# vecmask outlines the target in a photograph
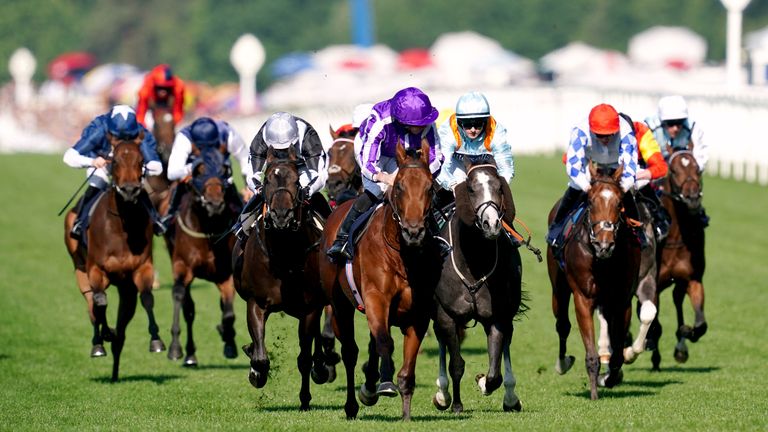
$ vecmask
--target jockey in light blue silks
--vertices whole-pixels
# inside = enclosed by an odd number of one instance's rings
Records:
[[[358,196],[340,226],[336,239],[326,254],[335,259],[351,259],[351,254],[346,247],[350,228],[355,219],[368,210],[383,197],[386,188],[392,186],[397,172],[396,147],[398,142],[402,142],[406,149],[420,149],[422,138],[426,138],[430,146],[429,166],[434,177],[439,173],[443,160],[436,128],[434,123],[440,113],[432,105],[428,96],[418,88],[410,87],[399,91],[390,99],[375,104],[366,119],[362,121],[355,143],[363,178],[364,193]],[[445,240],[439,238],[436,224],[433,216],[429,216],[427,226],[432,236],[436,238],[443,257],[450,251],[450,247]]]

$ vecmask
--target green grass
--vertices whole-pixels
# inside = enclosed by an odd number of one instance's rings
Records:
[[[768,236],[765,229],[768,195],[767,188],[707,177],[705,203],[713,221],[707,232],[706,311],[710,331],[696,344],[689,344],[690,361],[680,366],[672,359],[675,323],[670,290],[662,293],[662,373],[650,373],[650,356],[646,353],[634,364],[625,367],[625,383],[611,390],[599,389],[600,401],[590,402],[583,360],[584,349],[575,324],[569,340],[569,351],[578,358],[574,369],[562,377],[553,372],[557,343],[545,265],[524,251],[524,281],[532,309],[517,325],[512,344],[513,364],[524,409],[522,413],[501,413],[502,392],[483,398],[475,388],[473,376],[486,370],[485,338],[479,327],[472,330],[464,346],[467,363],[463,396],[466,412],[460,416],[434,410],[431,403],[437,366],[436,341],[429,336],[417,367],[417,383],[410,425],[400,423],[400,399],[384,399],[376,407],[361,407],[357,422],[344,420],[344,373],[333,384],[312,387],[312,412],[298,412],[299,377],[296,368],[296,319],[275,314],[268,322],[267,336],[273,369],[267,386],[257,391],[247,382],[248,362],[242,354],[236,360],[225,360],[215,327],[219,317],[217,288],[206,282],[194,282],[193,291],[198,314],[195,326],[200,367],[188,370],[160,354],[149,354],[146,316],[140,306],[129,328],[122,359],[120,383],[109,384],[112,359],[89,359],[90,327],[63,242],[63,219],[55,215],[84,177],[83,172],[66,168],[59,156],[2,155],[0,197],[0,340],[0,430],[358,430],[574,430],[765,430],[768,425],[766,317],[768,302]],[[518,157],[513,188],[519,216],[533,229],[535,245],[544,246],[545,215],[567,185],[562,166],[556,158]],[[158,240],[154,257],[163,285],[155,293],[155,308],[164,341],[170,343],[171,300],[168,257]],[[236,299],[238,345],[247,343],[243,301]],[[364,316],[357,314],[358,343],[363,352],[366,345]],[[111,288],[108,314],[113,324],[117,303],[116,290]],[[396,331],[396,365],[401,364],[400,337]],[[687,321],[692,322],[692,313],[686,301]],[[358,369],[356,382],[363,380]]]

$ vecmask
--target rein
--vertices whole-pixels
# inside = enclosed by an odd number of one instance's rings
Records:
[[[475,294],[479,289],[495,271],[497,267],[499,254],[498,251],[498,240],[496,241],[495,258],[494,264],[491,270],[481,278],[473,283],[470,282],[468,278],[463,275],[456,264],[455,253],[456,248],[453,245],[453,224],[449,223],[449,238],[448,240],[452,247],[450,254],[453,268],[456,273],[465,285],[472,296],[473,300],[473,307],[475,307]]]

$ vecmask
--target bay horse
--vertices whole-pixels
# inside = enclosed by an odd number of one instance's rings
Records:
[[[597,382],[611,389],[623,380],[622,366],[624,362],[623,349],[631,314],[631,299],[636,290],[640,261],[640,249],[630,238],[633,234],[622,216],[623,191],[619,184],[623,168],[619,167],[612,176],[598,169],[590,163],[591,187],[587,195],[587,207],[563,246],[563,268],[559,263],[550,245],[547,251],[548,271],[552,288],[552,308],[556,321],[556,329],[559,336],[559,352],[555,370],[562,375],[573,366],[574,356],[566,356],[567,340],[571,327],[568,311],[571,293],[574,298],[575,312],[586,353],[585,362],[590,384],[590,398],[595,401],[598,397]],[[608,325],[611,353],[607,375],[599,376],[600,364],[595,345],[593,314],[599,307]],[[557,209],[557,202],[549,214],[548,222],[551,223]]]
[[[354,310],[364,310],[369,328],[368,360],[363,366],[365,381],[359,392],[360,401],[367,406],[374,405],[380,396],[395,397],[399,392],[402,398],[402,416],[404,420],[410,420],[410,406],[415,384],[415,370],[417,355],[428,326],[434,301],[434,290],[440,275],[443,261],[435,244],[426,240],[426,217],[430,210],[434,192],[432,176],[428,167],[430,149],[427,140],[422,140],[420,149],[406,151],[401,142],[397,144],[396,158],[399,169],[394,180],[394,185],[386,190],[386,203],[373,212],[367,228],[356,247],[357,252],[352,261],[345,264],[333,262],[324,254],[319,261],[322,285],[333,307],[334,329],[341,345],[341,351],[347,379],[347,397],[344,407],[347,419],[356,418],[359,408],[355,395],[354,371],[359,353],[354,337]],[[327,221],[320,247],[326,251],[335,239],[338,228],[353,203],[349,201],[336,208]],[[394,363],[392,358],[394,346],[390,331],[391,326],[398,326],[403,334],[403,364],[397,376],[398,386],[393,385]],[[344,274],[352,274],[354,287]]]
[[[174,284],[172,295],[174,310],[171,330],[172,338],[168,353],[168,359],[177,360],[184,356],[180,341],[180,313],[182,309],[187,326],[186,356],[183,361],[184,366],[197,366],[197,360],[192,328],[195,317],[195,307],[190,288],[193,279],[200,278],[215,283],[220,293],[221,322],[217,327],[224,343],[223,355],[227,358],[237,358],[234,323],[235,317],[233,306],[235,292],[232,274],[232,253],[235,237],[229,230],[238,215],[226,202],[225,197],[228,178],[230,174],[228,166],[225,162],[224,149],[214,148],[198,153],[198,161],[181,202],[178,214],[169,228],[173,241],[168,243],[171,258]]]
[[[166,215],[170,202],[170,190],[173,183],[168,180],[167,175],[167,168],[175,137],[175,125],[172,112],[172,101],[166,105],[154,103],[151,107],[151,111],[153,120],[152,133],[157,143],[157,152],[160,157],[163,168],[162,175],[148,177],[145,183],[145,187],[150,197],[152,203],[158,211],[160,215]]]
[[[477,376],[476,380],[483,395],[490,395],[504,383],[503,411],[521,411],[522,405],[515,391],[516,382],[511,365],[509,349],[513,332],[513,320],[523,310],[521,285],[522,267],[519,251],[508,238],[502,226],[502,217],[505,212],[503,185],[505,181],[498,173],[495,161],[491,158],[464,159],[467,176],[466,180],[455,187],[456,210],[442,230],[442,236],[448,239],[453,247],[449,261],[443,270],[435,294],[434,331],[439,344],[439,363],[438,390],[433,399],[434,405],[441,411],[451,406],[456,413],[464,411],[459,388],[465,365],[460,349],[461,340],[468,323],[473,320],[482,325],[487,337],[488,359],[488,372]],[[449,366],[454,395],[452,405],[446,370],[446,347],[451,356]],[[500,369],[502,354],[504,361],[504,374]]]
[[[320,338],[320,320],[323,307],[328,303],[320,285],[317,266],[319,254],[318,247],[323,224],[311,212],[307,197],[302,197],[299,182],[298,160],[294,147],[289,146],[286,157],[278,157],[273,148],[268,149],[264,173],[264,210],[257,220],[257,227],[244,244],[242,254],[233,254],[235,287],[239,295],[247,303],[246,312],[248,328],[253,343],[243,348],[250,361],[249,381],[256,389],[266,386],[271,363],[267,354],[265,337],[267,320],[272,313],[283,311],[299,320],[298,331],[300,351],[297,360],[298,369],[301,375],[300,410],[308,410],[311,398],[309,377],[319,384],[329,381],[329,373]]]
[[[674,357],[679,364],[688,360],[688,349],[685,341],[697,342],[707,331],[707,324],[704,312],[704,293],[703,278],[705,267],[705,233],[704,226],[697,214],[702,204],[702,176],[698,165],[691,150],[680,150],[671,154],[668,161],[669,171],[661,186],[663,193],[661,201],[671,216],[671,224],[669,232],[659,254],[658,292],[656,298],[657,308],[659,295],[664,289],[674,284],[673,299],[676,309],[678,327],[676,333],[677,342],[674,352]],[[653,351],[651,360],[654,370],[659,370],[661,359],[657,344],[661,334],[661,325],[657,318],[651,327],[649,342]],[[683,303],[687,293],[695,314],[693,328],[684,322]]]
[[[86,283],[91,294],[90,313],[94,331],[92,357],[97,345],[110,340],[113,359],[112,381],[118,381],[120,357],[125,341],[125,329],[135,313],[138,292],[149,320],[150,352],[160,352],[165,350],[153,312],[154,300],[152,289],[154,274],[152,250],[153,231],[149,212],[141,203],[139,195],[144,192],[142,182],[144,159],[139,147],[144,136],[143,132],[133,140],[121,140],[109,135],[113,155],[111,165],[112,187],[94,204],[90,223],[86,231],[87,245],[70,238],[66,241],[68,250],[74,262],[78,281],[87,301],[89,293],[83,290]],[[107,298],[105,290],[110,284],[116,286],[120,296],[116,329],[108,327],[106,316]],[[65,221],[65,232],[69,232],[75,217],[74,211],[70,211]]]
[[[336,130],[329,126],[330,132],[333,142],[327,153],[328,161],[327,166],[328,176],[326,183],[329,201],[334,206],[358,195],[363,190],[361,169],[356,159],[354,144],[354,140],[358,132],[358,128],[340,128]]]

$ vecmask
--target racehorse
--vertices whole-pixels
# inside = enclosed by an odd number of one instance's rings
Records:
[[[248,237],[241,256],[237,254],[233,257],[236,289],[241,298],[247,302],[247,321],[252,343],[243,349],[250,359],[249,381],[254,387],[261,388],[266,384],[270,367],[265,341],[266,323],[271,313],[282,311],[300,320],[298,328],[300,351],[297,361],[301,377],[300,410],[308,410],[311,397],[309,385],[310,374],[315,383],[322,384],[330,378],[327,363],[322,350],[319,325],[323,307],[328,303],[319,283],[317,264],[319,258],[318,243],[323,226],[312,214],[299,186],[298,162],[294,147],[290,145],[287,158],[278,158],[271,147],[268,151],[264,173],[264,211],[259,217],[256,230]]]
[[[70,238],[65,241],[76,268],[77,278],[83,292],[83,284],[87,283],[92,294],[92,320],[94,332],[92,355],[102,341],[110,341],[113,358],[112,381],[117,381],[121,351],[124,345],[126,328],[135,313],[137,289],[149,320],[150,352],[164,351],[165,347],[158,333],[158,328],[153,312],[154,302],[152,287],[154,275],[152,253],[152,226],[149,213],[138,198],[143,193],[142,182],[144,160],[139,146],[143,139],[143,133],[133,140],[120,140],[109,135],[113,150],[113,156],[111,164],[112,187],[94,203],[90,224],[86,230],[87,246]],[[107,298],[105,290],[111,284],[117,287],[120,297],[117,318],[117,325],[114,330],[108,327],[106,317]],[[71,210],[65,221],[65,232],[69,232],[76,215]]]
[[[358,348],[354,338],[354,309],[364,310],[370,332],[367,361],[363,366],[365,382],[360,389],[359,396],[362,403],[369,406],[374,405],[380,396],[395,397],[399,392],[402,398],[402,414],[404,420],[410,420],[410,406],[415,384],[415,370],[417,354],[429,323],[435,286],[439,278],[442,262],[438,249],[431,241],[425,241],[427,212],[431,211],[431,203],[434,192],[431,173],[428,167],[429,143],[423,139],[420,150],[405,150],[401,143],[397,144],[396,157],[398,169],[393,186],[386,191],[386,204],[375,210],[357,246],[357,252],[352,261],[345,264],[332,262],[326,255],[319,259],[321,282],[333,306],[334,328],[341,344],[341,350],[347,381],[346,416],[351,419],[357,416],[359,406],[355,397],[354,369],[357,362]],[[321,241],[322,249],[327,250],[335,239],[338,228],[352,204],[351,200],[338,207],[328,219]],[[398,386],[393,385],[394,365],[392,357],[394,348],[390,326],[398,326],[403,334],[403,363],[398,375]],[[345,266],[353,281],[348,280],[344,271]]]
[[[590,384],[590,398],[595,401],[598,397],[597,389],[600,364],[595,345],[593,317],[595,309],[600,308],[607,322],[611,351],[607,375],[599,377],[600,384],[610,388],[620,383],[624,377],[621,369],[624,359],[622,351],[631,313],[631,298],[636,289],[640,262],[640,249],[631,240],[632,233],[625,220],[621,217],[623,192],[618,182],[621,177],[622,166],[611,176],[598,170],[590,163],[591,187],[587,195],[587,206],[563,247],[563,268],[559,263],[551,246],[548,247],[547,256],[548,271],[553,291],[552,307],[559,339],[559,353],[555,370],[562,375],[573,366],[574,356],[566,356],[567,339],[571,326],[568,315],[568,304],[573,293],[576,316],[586,353],[585,362]],[[548,216],[550,225],[557,209],[557,203]]]
[[[184,356],[179,339],[180,330],[179,315],[182,308],[187,327],[186,357],[182,363],[186,366],[197,366],[192,328],[195,315],[195,307],[190,290],[191,282],[197,277],[215,283],[220,291],[221,322],[217,327],[224,343],[223,353],[226,358],[235,358],[237,354],[234,325],[235,317],[233,306],[235,292],[232,275],[232,263],[231,259],[235,238],[229,229],[238,214],[228,206],[225,197],[226,183],[230,173],[222,150],[214,148],[197,154],[199,162],[193,171],[193,177],[188,183],[177,215],[171,227],[173,241],[168,242],[172,265],[174,282],[172,295],[174,307],[173,322],[171,330],[172,338],[168,353],[168,359],[176,360]]]
[[[166,214],[170,201],[170,190],[172,183],[167,178],[167,168],[175,137],[175,125],[172,112],[172,101],[167,105],[156,104],[151,107],[151,111],[153,120],[152,133],[157,143],[157,151],[162,163],[163,169],[162,175],[148,177],[145,183],[145,187],[150,196],[150,200],[161,215]]]
[[[480,374],[476,378],[482,394],[489,395],[501,386],[502,380],[505,387],[503,411],[521,411],[522,405],[514,390],[516,382],[511,366],[509,348],[513,331],[513,320],[521,309],[522,298],[521,283],[522,266],[519,252],[507,236],[502,225],[502,216],[505,212],[502,188],[505,179],[499,175],[493,158],[473,160],[467,158],[464,162],[468,179],[455,187],[456,212],[442,229],[442,234],[453,246],[448,266],[443,271],[435,293],[436,302],[433,327],[439,343],[439,364],[438,391],[432,399],[437,408],[443,410],[451,406],[445,356],[447,348],[450,353],[450,371],[454,394],[452,407],[454,412],[463,412],[460,389],[465,364],[460,352],[461,339],[467,324],[473,319],[482,325],[487,336],[489,367],[486,374]],[[504,359],[503,379],[500,368],[502,354]]]
[[[340,129],[335,131],[329,126],[331,136],[333,140],[333,143],[327,152],[328,158],[328,177],[326,183],[329,199],[334,205],[339,204],[353,197],[362,192],[362,177],[360,167],[356,159],[354,145],[354,139],[357,133],[357,128],[347,129]]]
[[[660,253],[658,284],[656,303],[658,308],[658,295],[665,289],[674,283],[673,298],[676,309],[678,327],[676,333],[677,342],[674,352],[675,360],[683,364],[688,358],[688,349],[685,341],[697,342],[707,331],[707,324],[704,313],[704,287],[702,281],[705,268],[705,245],[704,226],[697,214],[702,204],[702,181],[699,167],[691,151],[686,149],[672,153],[668,161],[669,169],[668,174],[662,184],[663,195],[661,200],[672,219],[669,233]],[[661,356],[658,350],[658,340],[661,334],[661,323],[656,318],[649,333],[649,343],[653,351],[651,360],[654,370],[659,370]],[[682,306],[686,293],[690,299],[695,315],[694,327],[685,324]]]

